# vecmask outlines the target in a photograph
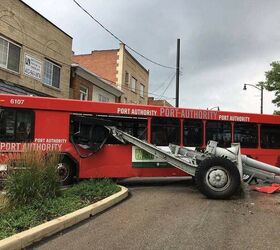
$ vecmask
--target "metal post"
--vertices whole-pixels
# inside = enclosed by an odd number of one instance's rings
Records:
[[[176,107],[179,107],[179,82],[180,66],[180,39],[177,39],[177,57],[176,72]]]

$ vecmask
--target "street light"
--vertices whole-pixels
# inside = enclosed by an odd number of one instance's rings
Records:
[[[260,92],[261,90],[261,102],[260,113],[263,114],[263,85],[260,85],[260,87],[257,86],[252,84],[244,84],[243,90],[247,90],[247,86],[250,86],[255,88],[259,90]]]

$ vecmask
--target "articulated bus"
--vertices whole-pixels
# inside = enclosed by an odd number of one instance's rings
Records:
[[[74,179],[91,178],[162,177],[169,176],[186,176],[186,173],[134,146],[127,144],[122,144],[109,134],[105,134],[101,127],[108,126],[114,126],[140,139],[163,148],[167,147],[171,143],[186,147],[196,147],[205,148],[208,140],[216,140],[219,147],[229,147],[232,142],[240,142],[242,153],[263,162],[280,167],[280,116],[272,115],[264,115],[234,112],[166,107],[116,103],[105,103],[86,101],[12,95],[4,95],[0,96],[0,150],[2,158],[10,153],[21,152],[27,149],[45,151],[58,151],[61,155],[61,162],[58,166],[60,177],[64,184],[70,184]],[[5,171],[5,164],[1,164],[1,170]]]

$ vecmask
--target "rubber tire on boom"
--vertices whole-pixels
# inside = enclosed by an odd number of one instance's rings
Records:
[[[206,196],[211,199],[227,199],[231,197],[235,193],[236,193],[240,186],[241,181],[240,180],[240,175],[238,169],[233,162],[225,158],[219,157],[212,157],[204,160],[199,164],[196,170],[195,175],[195,179],[197,188]]]

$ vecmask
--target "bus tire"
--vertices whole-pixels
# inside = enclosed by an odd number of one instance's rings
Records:
[[[199,164],[197,168],[195,173],[195,177],[196,185],[202,194],[211,199],[226,199],[230,198],[233,194],[238,191],[241,183],[240,178],[239,170],[238,169],[233,162],[225,158],[217,157],[212,157],[204,160]]]
[[[57,168],[59,177],[60,184],[64,186],[69,185],[73,183],[74,175],[74,167],[72,163],[67,159],[63,159],[60,163],[59,161]]]

